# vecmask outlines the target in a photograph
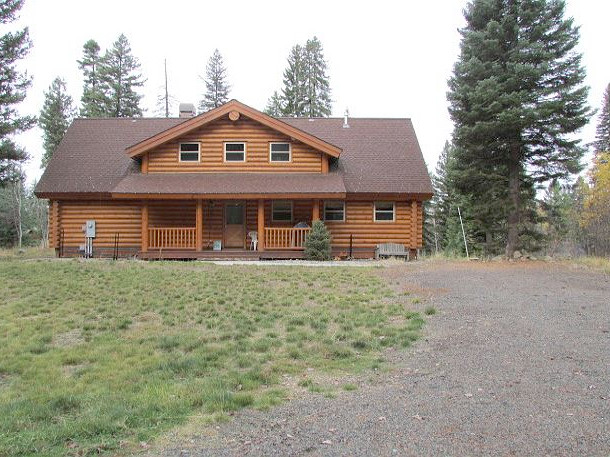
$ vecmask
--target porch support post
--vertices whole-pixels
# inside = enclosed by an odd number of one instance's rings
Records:
[[[196,203],[196,251],[202,251],[203,247],[203,200],[197,198]]]
[[[257,226],[258,238],[257,251],[264,251],[265,240],[264,225],[264,200],[259,198],[258,202],[257,217]]]
[[[147,252],[149,244],[149,232],[148,228],[149,224],[149,207],[147,202],[143,202],[141,209],[141,252]]]
[[[313,199],[312,212],[312,223],[316,221],[320,220],[320,200],[316,199],[314,201]]]

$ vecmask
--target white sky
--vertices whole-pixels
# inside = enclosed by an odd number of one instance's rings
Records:
[[[37,115],[43,104],[43,93],[57,75],[67,80],[68,91],[79,106],[83,80],[76,62],[82,55],[82,44],[93,37],[105,51],[121,33],[125,33],[147,79],[142,104],[148,116],[154,116],[157,97],[163,83],[163,59],[167,57],[170,91],[178,101],[198,104],[203,92],[203,83],[198,76],[204,75],[206,62],[216,47],[225,59],[232,90],[230,96],[262,111],[272,91],[281,89],[282,75],[290,48],[316,35],[322,42],[331,80],[334,116],[342,116],[347,106],[353,117],[411,117],[426,161],[432,170],[444,143],[449,138],[453,127],[447,112],[446,84],[459,51],[459,28],[463,26],[462,10],[467,0],[404,1],[272,1],[114,0],[27,0],[18,20],[9,28],[29,26],[33,48],[21,65],[35,78],[20,112]],[[581,27],[581,46],[587,71],[591,106],[598,109],[605,87],[610,81],[607,22],[610,15],[610,2],[599,0],[568,0],[567,12]],[[40,176],[41,130],[35,128],[16,139],[32,156],[25,170],[30,182]],[[586,144],[595,138],[595,117],[581,135]]]

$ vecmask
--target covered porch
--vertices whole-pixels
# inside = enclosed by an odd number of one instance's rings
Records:
[[[141,213],[142,235],[140,257],[145,258],[299,258],[303,257],[304,246],[313,222],[320,219],[321,200],[317,199],[302,199],[292,198],[270,199],[252,199],[142,200]]]

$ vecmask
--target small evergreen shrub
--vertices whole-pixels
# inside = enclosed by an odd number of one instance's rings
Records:
[[[331,244],[330,235],[323,222],[321,221],[315,221],[312,225],[312,229],[306,240],[304,253],[306,259],[322,261],[331,259]]]

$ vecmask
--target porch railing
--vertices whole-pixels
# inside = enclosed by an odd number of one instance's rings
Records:
[[[163,227],[161,228],[149,228],[149,248],[154,249],[196,249],[196,227]]]
[[[272,249],[302,250],[307,236],[311,229],[309,227],[301,228],[265,227],[265,249]]]

